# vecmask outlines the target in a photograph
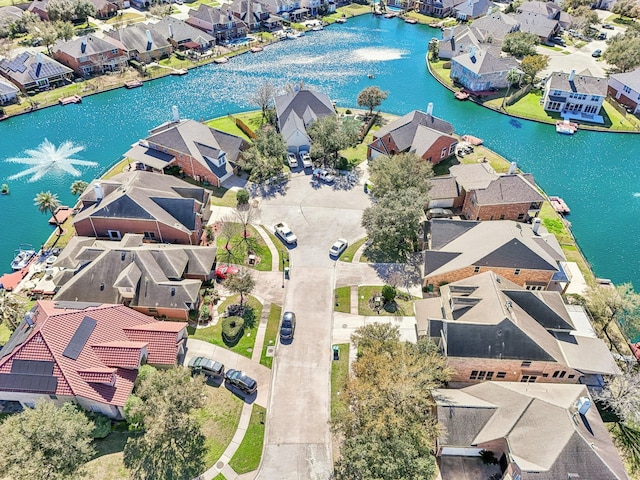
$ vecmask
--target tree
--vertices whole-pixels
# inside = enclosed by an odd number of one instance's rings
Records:
[[[314,158],[322,158],[327,165],[334,165],[338,158],[339,151],[356,145],[358,141],[358,134],[359,128],[356,121],[352,118],[346,118],[341,121],[336,115],[328,115],[317,120],[312,123],[307,130],[312,142],[310,155]]]
[[[621,375],[610,377],[601,391],[596,398],[605,405],[613,410],[623,423],[632,423],[640,426],[640,371],[635,363],[627,362],[623,366],[623,370]]]
[[[81,180],[77,180],[72,183],[72,184],[70,188],[71,194],[75,196],[77,196],[81,194],[87,189],[88,185],[89,184],[85,181]]]
[[[582,6],[589,6],[593,3],[592,2],[591,0],[565,0],[562,5],[563,10],[565,11],[572,12]],[[573,16],[572,14],[572,18],[573,20]]]
[[[365,87],[358,95],[357,98],[357,105],[361,107],[365,107],[369,109],[369,116],[373,115],[373,109],[380,106],[383,101],[387,98],[389,92],[383,91],[378,87],[376,86]]]
[[[149,9],[149,13],[152,15],[160,18],[164,18],[170,15],[172,11],[172,7],[171,3],[165,3],[161,0],[153,0],[150,8]]]
[[[232,252],[235,247],[232,242],[239,233],[240,226],[235,222],[234,223],[233,218],[229,217],[224,219],[221,226],[220,231],[218,235],[224,243],[224,247],[223,247],[226,252],[227,258],[227,263],[230,263]]]
[[[364,210],[362,218],[362,226],[366,229],[368,238],[371,242],[369,249],[372,257],[379,261],[391,262],[398,261],[405,261],[410,253],[414,252],[417,244],[417,235],[421,225],[421,220],[424,213],[424,197],[414,188],[406,188],[386,195],[379,201]]]
[[[261,119],[263,123],[269,118],[268,111],[272,108],[275,91],[274,85],[271,81],[265,80],[262,83],[250,98],[251,103],[259,107],[262,113]]]
[[[69,22],[73,20],[75,16],[75,4],[74,0],[52,0],[46,4],[46,8],[47,14],[50,20],[54,22],[58,20],[67,21]]]
[[[581,5],[571,12],[572,24],[575,28],[579,30],[586,31],[593,25],[597,25],[600,21],[598,16],[596,12],[591,9],[589,5]]]
[[[240,295],[240,305],[243,306],[244,296],[249,295],[255,287],[255,281],[251,272],[247,269],[241,269],[238,273],[229,277],[225,281],[225,287],[233,293]]]
[[[547,67],[549,62],[549,57],[545,55],[528,55],[523,58],[521,64],[521,69],[525,74],[528,79],[530,84],[535,83],[536,75],[541,71]]]
[[[42,44],[49,48],[58,38],[58,31],[54,23],[50,22],[44,22],[39,19],[33,22],[29,23],[28,31],[33,37],[37,37],[42,38]]]
[[[287,147],[282,135],[270,126],[265,126],[257,132],[257,137],[255,138],[252,146],[241,154],[241,163],[242,167],[250,171],[250,180],[256,183],[262,183],[281,172],[287,156]]]
[[[78,20],[86,22],[87,28],[89,25],[89,16],[96,16],[96,8],[92,3],[87,0],[75,0],[73,4],[74,12],[74,17]]]
[[[127,400],[128,415],[140,422],[143,433],[128,439],[124,449],[124,463],[133,478],[137,480],[185,479],[197,477],[204,470],[205,440],[198,422],[193,415],[193,411],[203,406],[204,386],[202,377],[192,378],[188,370],[180,367],[167,370],[152,370],[136,388],[135,396],[141,400]]]
[[[369,161],[369,178],[374,186],[374,191],[376,198],[380,199],[390,194],[406,189],[415,189],[426,206],[427,203],[429,190],[431,186],[430,179],[433,175],[431,164],[423,160],[414,153],[402,153],[392,156],[381,155]]]
[[[38,193],[34,199],[34,204],[38,209],[42,213],[49,213],[52,215],[55,222],[58,228],[58,236],[62,235],[62,228],[56,216],[56,211],[61,205],[59,200],[57,194],[52,194],[50,191]]]
[[[248,226],[257,221],[259,217],[260,213],[259,208],[246,204],[244,205],[238,205],[234,210],[234,216],[238,221],[241,225],[243,229],[243,240],[248,241],[249,237],[248,230]]]
[[[521,57],[528,55],[535,55],[536,51],[535,47],[539,42],[539,37],[535,34],[517,31],[506,35],[503,42],[502,51],[509,53],[514,56]]]
[[[616,35],[608,41],[608,47],[604,52],[602,58],[608,63],[616,66],[620,72],[626,72],[634,70],[640,63],[640,35],[628,29],[626,33]]]
[[[428,50],[431,60],[434,61],[438,60],[439,56],[439,42],[437,39],[433,39],[429,42],[428,46]]]
[[[507,74],[506,78],[508,85],[507,92],[503,98],[501,108],[505,109],[504,108],[505,102],[509,95],[511,89],[513,85],[520,82],[521,77],[521,73],[516,69],[512,67]]]
[[[73,37],[75,33],[74,28],[72,23],[65,21],[56,21],[54,25],[56,29],[58,39],[61,39],[67,41]]]
[[[383,285],[381,293],[386,302],[391,302],[396,298],[397,292],[395,288],[389,285]]]
[[[16,294],[5,289],[0,289],[0,322],[5,324],[11,331],[15,330],[21,322],[27,311],[27,300]]]
[[[93,453],[91,434],[93,426],[85,414],[68,402],[58,409],[52,401],[40,400],[33,409],[26,409],[20,413],[8,416],[0,426],[0,435],[3,440],[0,445],[0,474],[15,480],[30,480],[36,478],[50,480],[80,479],[83,475],[82,467],[91,457]]]
[[[250,199],[250,195],[248,191],[245,189],[239,189],[236,194],[236,198],[238,205],[246,205],[248,204]]]
[[[622,17],[637,18],[640,16],[640,8],[635,0],[617,0],[611,8],[611,12],[617,14],[621,15]]]
[[[400,340],[400,332],[398,326],[388,323],[376,322],[359,328],[352,334],[351,339],[353,343],[359,351],[374,351],[376,352],[385,351],[392,354],[397,345]]]
[[[587,307],[597,324],[601,327],[611,346],[616,345],[610,337],[608,329],[610,325],[614,321],[618,323],[623,333],[628,339],[633,338],[640,333],[640,294],[634,292],[633,287],[630,283],[624,283],[613,288],[605,286],[597,286],[590,289],[587,298]]]

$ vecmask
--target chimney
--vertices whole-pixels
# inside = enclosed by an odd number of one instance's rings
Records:
[[[510,175],[516,173],[517,164],[514,160],[514,162],[511,162],[509,169],[507,174]]]
[[[586,415],[586,414],[591,406],[591,401],[588,397],[584,396],[586,397],[580,397],[576,403],[576,408],[581,415]]]
[[[81,53],[85,53],[86,52],[87,42],[86,36],[84,36],[83,38],[82,36],[81,47]]]
[[[97,202],[99,202],[103,199],[104,195],[104,193],[103,189],[100,184],[101,183],[97,183],[95,184],[94,185],[94,190]]]
[[[433,112],[433,103],[431,102],[429,102],[427,106],[427,112],[426,110],[427,115],[428,115],[432,116]]]
[[[168,26],[169,32],[169,37],[172,38],[174,37],[174,34],[173,27],[170,23]]]
[[[541,223],[541,222],[540,218],[536,218],[538,217],[534,218],[533,223],[532,230],[534,235],[538,236],[539,234],[539,230]]]
[[[575,81],[574,80],[575,74],[575,70],[571,70],[571,73],[570,73],[568,81],[571,82]]]
[[[147,50],[151,50],[153,44],[150,30],[147,29],[146,31],[147,41]]]
[[[178,108],[176,105],[172,106],[173,121],[175,122],[179,122],[180,120]]]

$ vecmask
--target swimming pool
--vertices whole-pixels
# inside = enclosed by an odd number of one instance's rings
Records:
[[[247,44],[254,40],[254,38],[250,37],[240,37],[242,38],[237,38],[229,40],[228,43],[230,45],[236,45],[238,46]]]

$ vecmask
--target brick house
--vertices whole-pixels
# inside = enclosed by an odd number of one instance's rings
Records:
[[[176,110],[174,110],[174,121],[162,125],[150,131],[150,136],[141,142],[147,150],[146,156],[165,156],[174,157],[165,166],[174,165],[179,166],[184,174],[198,181],[220,187],[222,182],[233,175],[234,168],[241,152],[248,147],[248,143],[240,137],[214,129],[193,120],[180,120]]]
[[[449,16],[453,13],[453,9],[458,5],[465,2],[465,0],[425,0],[417,2],[418,12],[428,16],[443,18]]]
[[[57,87],[69,83],[73,75],[73,71],[69,68],[45,55],[39,54],[33,54],[29,52],[24,52],[11,59],[5,58],[0,60],[0,74],[15,84],[23,93],[35,92]]]
[[[108,19],[116,15],[118,11],[119,5],[115,2],[111,2],[107,0],[88,0],[95,8],[96,13],[95,17],[99,19]]]
[[[465,53],[469,53],[472,47],[479,48],[482,46],[489,47],[500,48],[505,36],[518,30],[519,25],[516,19],[512,16],[500,12],[496,12],[474,20],[472,24],[459,24],[454,27],[443,28],[442,40],[438,41],[438,56],[443,59],[450,59],[458,55]]]
[[[619,73],[611,75],[608,82],[608,94],[618,102],[626,107],[634,114],[640,113],[640,68],[631,72]]]
[[[152,316],[188,321],[189,311],[198,309],[200,302],[199,292],[202,282],[213,278],[216,260],[216,247],[149,243],[143,243],[143,235],[126,234],[120,241],[99,240],[89,237],[74,237],[53,265],[55,272],[52,282],[56,285],[54,299],[58,301],[72,301],[77,298],[89,302],[123,304],[142,313]]]
[[[61,63],[71,68],[78,75],[84,77],[119,71],[126,68],[129,57],[125,46],[116,40],[106,36],[102,38],[90,34],[73,40],[65,41],[59,40],[52,47],[53,57]]]
[[[554,235],[548,233],[540,224],[538,219],[533,225],[504,220],[485,222],[458,220],[434,219],[425,223],[425,231],[428,249],[424,251],[424,287],[431,291],[444,284],[459,281],[487,271],[492,271],[504,278],[529,290],[547,290],[550,286],[564,291],[569,281],[562,263],[566,261],[564,254]]]
[[[42,301],[37,302],[0,351],[0,400],[19,402],[23,407],[32,408],[38,400],[47,399],[61,405],[66,402],[75,402],[87,410],[104,414],[113,419],[120,420],[124,418],[124,405],[133,388],[140,366],[146,363],[160,367],[172,367],[184,356],[187,333],[187,322],[162,322],[121,305],[90,303]]]
[[[199,29],[194,27],[179,19],[170,16],[162,19],[156,23],[147,25],[152,30],[161,34],[163,38],[167,39],[175,49],[195,49],[203,51],[215,45],[215,38]]]
[[[476,383],[486,380],[555,383],[582,383],[602,385],[598,376],[620,374],[615,362],[605,343],[597,337],[582,307],[565,305],[559,292],[526,290],[492,271],[487,271],[471,277],[440,286],[441,296],[415,301],[415,308],[418,338],[430,339],[438,345],[448,364],[455,371],[450,382]]]
[[[192,185],[171,175],[164,175],[141,171],[133,171],[119,174],[107,180],[102,179],[93,181],[80,197],[81,209],[74,218],[73,225],[78,235],[119,240],[126,233],[142,234],[147,241],[165,242],[189,245],[199,245],[208,212],[209,193],[206,189]]]
[[[490,478],[536,480],[585,479],[612,480],[628,480],[624,465],[607,429],[585,385],[534,385],[527,383],[485,382],[461,389],[436,389],[432,391],[435,407],[435,415],[442,430],[437,439],[435,449],[442,478],[462,478],[455,475],[461,471],[461,464],[465,464],[465,478]],[[483,465],[479,455],[482,450],[492,451],[498,463],[492,467]],[[481,466],[485,475],[469,476],[475,464]],[[490,467],[497,477],[491,476]]]
[[[232,39],[243,37],[248,33],[248,28],[246,23],[234,16],[230,9],[224,11],[220,9],[201,4],[197,10],[190,9],[188,18],[186,23],[200,29],[213,36],[218,44],[223,44]]]
[[[116,40],[126,48],[127,54],[131,59],[146,64],[168,57],[173,53],[173,46],[165,36],[151,25],[145,25],[135,24],[119,29],[113,29],[105,33],[107,37]]]
[[[576,74],[574,69],[570,73],[558,72],[553,72],[546,80],[542,102],[544,110],[552,112],[559,112],[561,117],[567,119],[573,119],[597,123],[604,123],[603,117],[599,114],[608,91],[607,78],[593,77],[587,71]]]
[[[429,191],[429,198],[428,209],[437,207],[444,208],[459,208],[462,206],[464,199],[464,195],[454,177],[450,175],[438,176],[430,179],[431,187]]]
[[[380,155],[392,155],[405,152],[414,153],[424,160],[435,165],[455,154],[455,149],[458,142],[457,138],[452,135],[454,130],[451,124],[432,115],[433,105],[429,104],[426,113],[415,110],[389,123],[373,133],[373,139],[367,148],[367,158],[372,159]]]

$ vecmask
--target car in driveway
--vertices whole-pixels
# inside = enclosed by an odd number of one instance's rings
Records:
[[[221,363],[205,357],[198,356],[190,359],[188,363],[188,367],[192,374],[202,374],[208,377],[212,377],[219,378],[223,376],[224,372],[224,365]]]
[[[596,49],[592,54],[591,56],[595,58],[597,58],[601,57],[602,53],[602,50],[600,49]]]
[[[600,32],[598,36],[597,37],[598,40],[606,40],[607,38],[607,33],[605,32]]]
[[[228,369],[225,374],[225,381],[227,384],[236,388],[248,395],[255,393],[257,389],[257,383],[255,380],[239,370],[233,369]]]
[[[223,280],[227,278],[228,276],[236,274],[239,272],[239,268],[233,265],[229,265],[221,264],[216,268],[215,273],[217,279]]]
[[[298,161],[296,156],[295,153],[289,152],[287,154],[287,160],[289,167],[294,168],[298,167]]]
[[[452,210],[443,208],[439,208],[435,207],[437,208],[432,208],[427,211],[427,219],[436,218],[450,218],[454,215],[453,214]]]
[[[302,157],[303,168],[310,168],[314,165],[313,164],[312,160],[308,152],[304,151],[301,151],[300,153],[301,159]]]
[[[320,168],[313,170],[313,177],[318,180],[322,181],[326,183],[332,183],[335,181],[335,177],[331,174],[325,169],[321,169]]]
[[[294,312],[287,311],[283,313],[280,329],[280,336],[281,340],[293,340],[296,324],[296,316]]]
[[[348,243],[346,239],[340,238],[330,247],[329,252],[330,256],[337,257],[339,257],[344,251],[348,246]]]
[[[614,27],[612,25],[608,24],[604,24],[603,23],[602,28],[610,30],[614,30]]]

